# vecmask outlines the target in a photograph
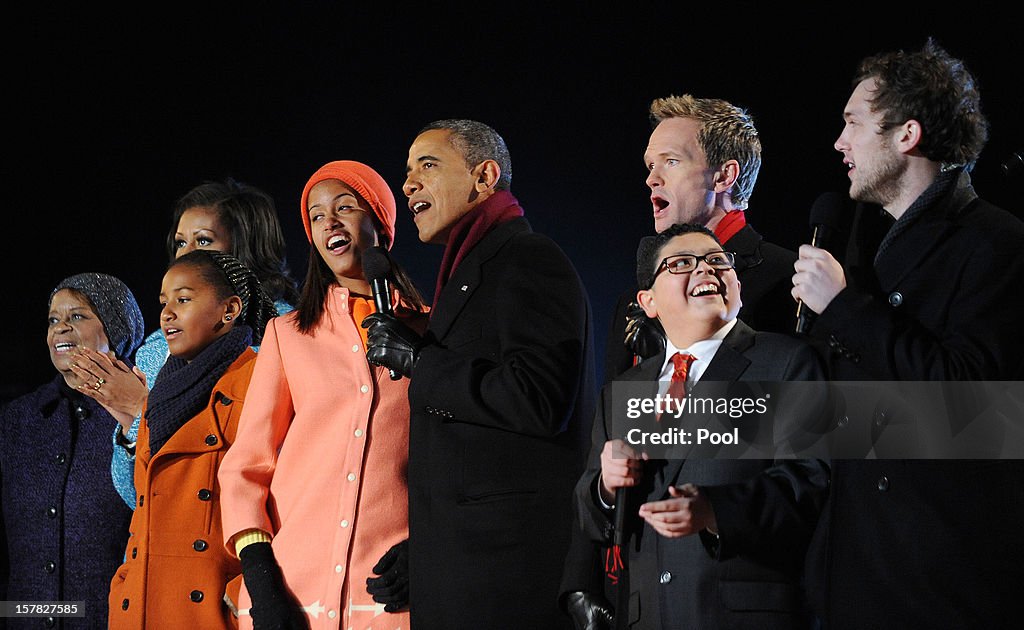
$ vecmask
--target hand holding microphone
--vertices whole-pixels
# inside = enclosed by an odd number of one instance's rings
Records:
[[[824,247],[838,228],[845,203],[845,196],[834,192],[825,192],[817,198],[810,213],[810,223],[813,231],[810,245],[802,245],[799,250],[799,258],[794,265],[793,287],[791,294],[798,303],[796,314],[796,333],[805,335],[809,330],[814,316],[821,313],[846,285],[845,275],[841,265]]]
[[[377,312],[370,315],[362,321],[361,326],[368,329],[367,340],[367,359],[372,364],[389,368],[391,380],[397,380],[403,376],[409,377],[418,357],[418,353],[422,343],[422,337],[395,317],[391,299],[391,293],[388,278],[391,272],[391,265],[385,249],[378,247],[371,247],[363,253],[362,262],[364,274],[370,284]]]
[[[606,441],[600,457],[602,471],[599,490],[606,503],[614,499],[613,530],[613,544],[620,547],[625,544],[625,522],[627,514],[628,489],[638,484],[643,474],[643,460],[648,459],[646,454],[637,452],[621,439]]]

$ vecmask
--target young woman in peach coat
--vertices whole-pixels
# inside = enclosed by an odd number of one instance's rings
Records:
[[[409,414],[406,379],[393,380],[387,370],[370,365],[366,359],[366,331],[359,324],[376,309],[363,266],[363,254],[372,247],[382,256],[394,241],[396,210],[393,194],[381,176],[363,163],[335,160],[316,170],[303,189],[300,212],[311,247],[307,273],[296,311],[271,321],[262,343],[236,441],[220,470],[226,551],[240,555],[244,581],[236,606],[241,628],[408,628],[406,542],[408,534],[407,478]],[[415,287],[393,260],[390,264],[395,314],[421,332],[426,326],[426,310]]]

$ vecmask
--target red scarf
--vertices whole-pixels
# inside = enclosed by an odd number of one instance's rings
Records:
[[[723,245],[737,233],[746,225],[744,210],[734,210],[728,212],[721,220],[713,230],[716,236]]]
[[[499,225],[515,218],[524,216],[524,212],[513,195],[508,191],[498,191],[479,204],[456,222],[448,237],[437,280],[433,304],[437,305],[442,289],[455,271],[458,265],[478,242],[493,229]]]

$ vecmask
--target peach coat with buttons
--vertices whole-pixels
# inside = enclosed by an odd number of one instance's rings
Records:
[[[304,609],[313,630],[408,630],[408,612],[385,613],[366,591],[366,579],[373,575],[372,568],[391,546],[408,537],[407,469],[409,421],[408,378],[392,381],[385,369],[369,365],[349,304],[349,290],[334,285],[328,293],[323,318],[310,335],[299,332],[292,313],[275,319],[266,328],[238,438],[219,473],[223,489],[225,549],[233,552],[232,536],[255,527],[273,535],[272,547],[291,597]],[[239,621],[241,629],[252,628],[251,601],[243,584],[239,598]],[[396,311],[409,326],[423,331],[427,317]]]
[[[224,601],[226,583],[242,572],[238,560],[225,551],[223,544],[218,468],[234,437],[257,354],[247,347],[214,386],[207,407],[176,431],[155,456],[150,457],[148,424],[143,420],[140,426],[134,475],[137,492],[137,504],[131,523],[125,562],[118,570],[111,581],[109,629],[176,628],[211,630],[236,627],[237,623]]]

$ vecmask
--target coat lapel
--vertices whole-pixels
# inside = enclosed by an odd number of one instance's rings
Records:
[[[886,249],[875,265],[880,287],[885,292],[892,291],[911,272],[920,268],[922,259],[930,255],[933,250],[943,244],[955,227],[943,217],[927,213],[918,218],[916,224],[894,239],[891,246]]]
[[[922,267],[922,260],[930,255],[932,251],[941,246],[957,228],[956,217],[978,197],[970,183],[969,175],[961,173],[957,182],[953,185],[955,189],[952,195],[948,195],[934,207],[928,209],[902,234],[898,236],[880,257],[875,265],[881,289],[886,292],[892,291],[909,273]]]
[[[698,395],[701,391],[701,383],[724,382],[733,382],[738,381],[751,362],[743,353],[753,345],[755,332],[742,321],[738,321],[724,339],[711,362],[698,382],[686,395]],[[678,446],[670,451],[671,457],[662,470],[661,476],[655,483],[653,497],[662,497],[667,494],[669,485],[675,482],[688,455],[695,446],[691,440],[691,444]],[[685,413],[680,419],[685,422]],[[694,431],[702,427],[693,426]]]
[[[736,254],[736,272],[739,273],[747,269],[760,265],[763,261],[759,247],[763,239],[749,224],[742,228],[727,241],[723,244],[724,248]]]
[[[502,247],[516,234],[530,231],[530,226],[525,218],[517,218],[499,225],[484,237],[466,256],[459,264],[455,271],[442,290],[436,304],[432,305],[428,329],[438,341],[444,339],[456,319],[480,284],[482,265],[497,254]]]

